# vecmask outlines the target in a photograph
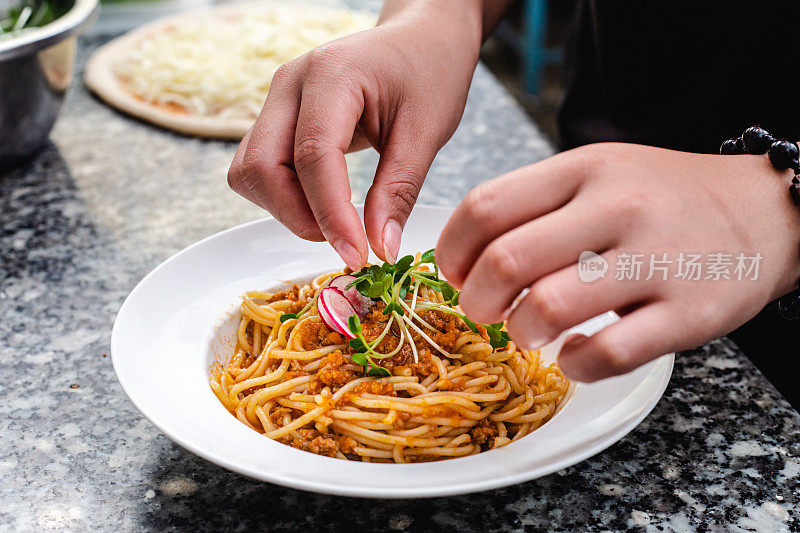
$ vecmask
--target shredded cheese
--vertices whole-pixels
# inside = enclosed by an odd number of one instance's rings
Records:
[[[114,75],[136,96],[153,104],[199,116],[253,119],[257,117],[268,92],[273,75],[279,66],[324,43],[371,27],[375,21],[374,16],[349,10],[278,4],[249,5],[237,12],[210,12],[190,18],[184,23],[170,25],[141,39],[129,52],[118,58],[113,67]]]

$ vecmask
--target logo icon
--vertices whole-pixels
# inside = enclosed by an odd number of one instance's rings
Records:
[[[608,270],[608,263],[602,256],[590,251],[584,251],[579,255],[578,268],[578,274],[581,281],[586,283],[590,283],[604,277]]]

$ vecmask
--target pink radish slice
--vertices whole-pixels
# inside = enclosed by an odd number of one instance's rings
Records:
[[[319,314],[324,323],[331,329],[351,339],[356,337],[349,331],[348,323],[349,317],[355,315],[356,311],[339,288],[326,287],[320,291],[318,302],[318,308]]]
[[[368,297],[361,294],[354,286],[347,288],[348,285],[357,279],[355,276],[345,274],[337,276],[331,280],[329,287],[339,289],[351,304],[359,316],[364,316],[375,303]]]

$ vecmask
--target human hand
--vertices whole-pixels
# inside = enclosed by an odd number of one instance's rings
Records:
[[[388,2],[383,18],[375,28],[328,43],[281,67],[276,73],[261,114],[237,150],[228,175],[228,183],[238,193],[263,208],[300,237],[310,240],[328,240],[351,269],[358,270],[368,258],[368,241],[378,256],[393,263],[399,250],[401,233],[436,153],[449,140],[460,119],[480,47],[481,33],[480,3],[450,0],[443,2]],[[344,153],[372,145],[380,154],[380,162],[365,201],[364,228],[352,203]]]
[[[591,337],[576,336],[567,340],[558,361],[567,376],[582,381],[592,381],[626,372],[665,353],[690,348],[729,332],[751,318],[770,301],[795,288],[800,270],[800,212],[787,195],[788,178],[773,168],[765,156],[723,156],[692,154],[635,145],[607,143],[585,146],[511,172],[471,191],[449,221],[436,247],[437,262],[445,276],[462,290],[459,303],[470,318],[485,323],[506,319],[510,336],[522,347],[537,348],[556,338],[561,332],[605,311],[616,310],[623,319]],[[685,280],[676,277],[677,262],[671,265],[665,278],[661,272],[646,280],[650,253],[676,261],[681,254],[761,255],[757,279],[716,279]],[[608,275],[590,283],[580,281],[577,262],[582,251],[594,251],[614,266],[621,254],[644,254],[643,275],[637,280],[617,280],[612,266]],[[514,300],[527,287],[531,290],[513,307]]]

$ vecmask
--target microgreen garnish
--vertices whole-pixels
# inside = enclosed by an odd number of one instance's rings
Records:
[[[421,254],[420,260],[420,263],[435,263],[435,249],[431,249]]]
[[[499,323],[490,324],[484,326],[490,339],[490,343],[493,348],[498,349],[505,347],[510,340],[509,334],[505,331],[501,329],[503,326],[503,322],[497,322]]]
[[[360,319],[357,315],[349,316],[348,323],[348,328],[357,338],[351,339],[349,343],[354,352],[351,356],[353,362],[362,366],[363,371],[367,376],[386,377],[391,376],[391,372],[386,368],[376,364],[373,360],[373,356],[377,355],[379,359],[386,357],[386,355],[378,354],[373,349],[383,337],[391,324],[389,324],[379,338],[371,343],[366,340],[362,332]]]
[[[363,335],[359,318],[355,316],[349,317],[348,328],[357,337],[349,342],[354,352],[352,359],[356,364],[362,365],[367,375],[390,375],[388,370],[378,365],[373,361],[389,357],[398,352],[406,336],[411,344],[416,362],[417,356],[409,328],[415,331],[441,353],[448,357],[449,354],[434,342],[414,321],[429,329],[433,328],[417,314],[417,310],[438,310],[461,318],[473,332],[479,333],[478,325],[457,309],[460,292],[440,277],[433,249],[424,252],[417,261],[412,255],[403,256],[393,264],[371,265],[351,274],[356,278],[346,287],[353,287],[364,296],[386,303],[382,313],[391,317],[379,338],[369,343]],[[393,321],[397,321],[402,337],[396,349],[390,354],[376,353],[375,348],[389,330]],[[483,326],[494,349],[505,348],[510,340],[508,333],[502,330],[503,322]],[[442,303],[422,302],[417,305],[416,295],[420,285],[424,285],[441,294],[443,299]],[[432,264],[434,272],[417,269],[421,264]],[[404,301],[410,291],[414,296],[410,305]]]
[[[404,315],[404,310],[399,303],[395,302],[390,302],[381,313],[385,315],[389,315],[394,312],[402,316]]]
[[[363,372],[368,376],[381,377],[391,376],[391,371],[375,362],[398,354],[405,342],[409,342],[415,362],[419,362],[417,350],[412,337],[412,330],[444,356],[450,356],[423,329],[436,330],[433,326],[424,320],[417,312],[425,310],[437,310],[460,318],[472,332],[480,333],[479,325],[464,315],[458,307],[460,292],[439,276],[439,270],[435,260],[434,250],[427,250],[417,260],[411,255],[402,256],[395,264],[370,265],[352,274],[355,279],[346,286],[345,291],[353,287],[362,295],[385,304],[382,314],[389,317],[381,335],[369,342],[364,335],[358,314],[347,317],[347,328],[355,337],[348,342],[352,351],[351,360],[362,367]],[[492,347],[497,350],[506,347],[511,339],[503,328],[503,322],[493,324],[483,325]],[[380,353],[376,349],[395,322],[399,330],[400,338],[396,347],[390,353]],[[299,319],[315,305],[322,290],[331,282],[332,278],[321,285],[311,300],[298,313],[285,313],[278,316],[281,323],[291,319]],[[418,291],[423,285],[442,295],[442,302],[418,301]],[[423,263],[432,265],[433,271],[418,269]],[[411,294],[410,303],[405,300]]]

